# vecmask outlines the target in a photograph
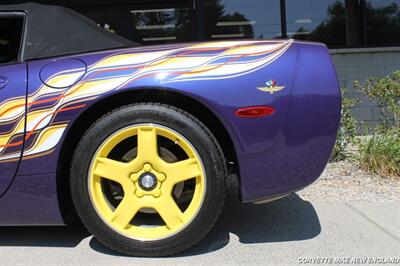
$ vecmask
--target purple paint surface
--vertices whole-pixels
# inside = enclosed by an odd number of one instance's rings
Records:
[[[206,106],[217,116],[226,128],[233,142],[238,160],[241,195],[244,202],[254,201],[277,196],[301,189],[316,180],[325,168],[334,144],[339,123],[341,99],[335,70],[327,49],[324,45],[298,42],[294,42],[288,50],[272,63],[248,74],[230,78],[161,83],[154,75],[124,84],[119,90],[106,92],[98,97],[85,101],[86,108],[60,113],[53,118],[55,123],[68,121],[68,126],[62,138],[52,152],[47,155],[31,159],[25,158],[21,161],[17,175],[12,183],[13,173],[19,165],[15,163],[10,165],[1,163],[0,178],[0,191],[12,184],[6,194],[0,198],[0,224],[63,224],[57,199],[57,186],[56,181],[57,163],[62,150],[62,144],[75,120],[86,110],[102,99],[129,90],[156,87],[182,94],[190,97]],[[88,68],[96,62],[115,53],[133,53],[157,51],[173,48],[182,48],[186,45],[146,47],[73,56],[86,64]],[[258,105],[273,106],[276,110],[274,115],[264,118],[249,119],[236,117],[233,113],[239,108]],[[42,68],[51,62],[50,59],[29,62],[28,85],[28,95],[34,94],[42,83],[39,74]],[[44,219],[40,219],[29,211],[2,214],[10,211],[12,203],[16,210],[24,210],[33,196],[41,206]],[[285,86],[283,90],[273,93],[262,91],[256,88],[264,85],[268,79],[276,80],[278,85]],[[12,75],[20,75],[21,70],[11,69]],[[34,195],[26,188],[32,186],[36,189]],[[69,66],[57,66],[60,71],[67,70]],[[10,93],[0,98],[13,97],[16,92]],[[92,78],[93,74],[88,73],[83,79]],[[28,205],[35,210],[40,207]],[[115,70],[121,76],[121,70]]]

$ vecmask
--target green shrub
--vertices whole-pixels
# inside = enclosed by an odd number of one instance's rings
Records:
[[[362,168],[372,172],[387,176],[395,176],[400,177],[400,71],[396,71],[390,76],[382,78],[369,78],[363,86],[358,82],[354,83],[355,87],[377,103],[380,108],[383,119],[381,123],[376,126],[373,136],[369,139],[360,143],[360,151],[359,160]]]
[[[348,157],[348,144],[354,143],[359,123],[353,116],[351,112],[351,108],[359,102],[358,100],[345,97],[345,93],[347,93],[347,90],[343,88],[342,91],[342,105],[340,126],[337,137],[336,143],[333,150],[330,160],[331,162],[335,162],[343,160]]]
[[[400,128],[400,71],[395,71],[391,76],[387,76],[383,78],[372,77],[367,80],[364,85],[363,85],[358,82],[354,82],[354,87],[362,92],[377,103],[381,110],[381,114],[383,118],[383,122],[379,127]]]

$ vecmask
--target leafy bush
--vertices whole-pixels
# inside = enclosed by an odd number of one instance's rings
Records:
[[[357,130],[359,123],[353,116],[351,112],[351,108],[359,102],[358,100],[345,97],[345,93],[347,93],[347,89],[342,89],[342,111],[339,131],[338,132],[336,143],[333,150],[330,160],[331,162],[335,162],[343,160],[348,157],[348,144],[354,143],[356,134],[357,134]]]
[[[381,113],[384,119],[382,123],[375,128],[375,132],[371,138],[366,141],[360,143],[360,154],[359,159],[361,167],[372,172],[383,175],[400,177],[400,71],[395,71],[393,75],[382,78],[369,78],[363,86],[358,82],[355,83],[355,87],[365,94],[371,99],[377,102],[381,109]]]
[[[381,109],[381,113],[384,119],[384,124],[379,126],[399,128],[400,126],[400,71],[395,71],[391,76],[387,76],[383,78],[379,78],[373,77],[369,78],[363,86],[358,82],[354,82],[354,87],[359,90],[365,94],[371,99],[375,101]]]

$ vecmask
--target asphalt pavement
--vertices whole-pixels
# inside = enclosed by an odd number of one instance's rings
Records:
[[[208,236],[188,251],[172,257],[162,258],[135,258],[122,256],[102,246],[81,227],[0,227],[0,265],[193,265],[238,264],[279,265],[310,264],[317,261],[338,264],[363,264],[367,258],[387,264],[391,262],[400,265],[400,203],[332,202],[308,202],[296,195],[288,197],[272,203],[260,205],[238,203],[235,198],[230,198],[220,220]]]

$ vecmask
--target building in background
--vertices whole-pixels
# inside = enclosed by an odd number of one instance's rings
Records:
[[[370,76],[385,76],[400,68],[400,0],[176,0],[172,1],[130,0],[37,0],[38,3],[63,5],[72,8],[90,18],[100,26],[144,45],[210,40],[241,39],[264,39],[291,38],[324,42],[331,50],[341,85],[348,88],[350,97],[362,98],[363,103],[353,109],[355,116],[369,124],[374,124],[379,118],[379,111],[374,104],[363,99],[361,95],[352,89],[353,80],[364,80]],[[2,0],[1,4],[25,2],[18,0]]]

